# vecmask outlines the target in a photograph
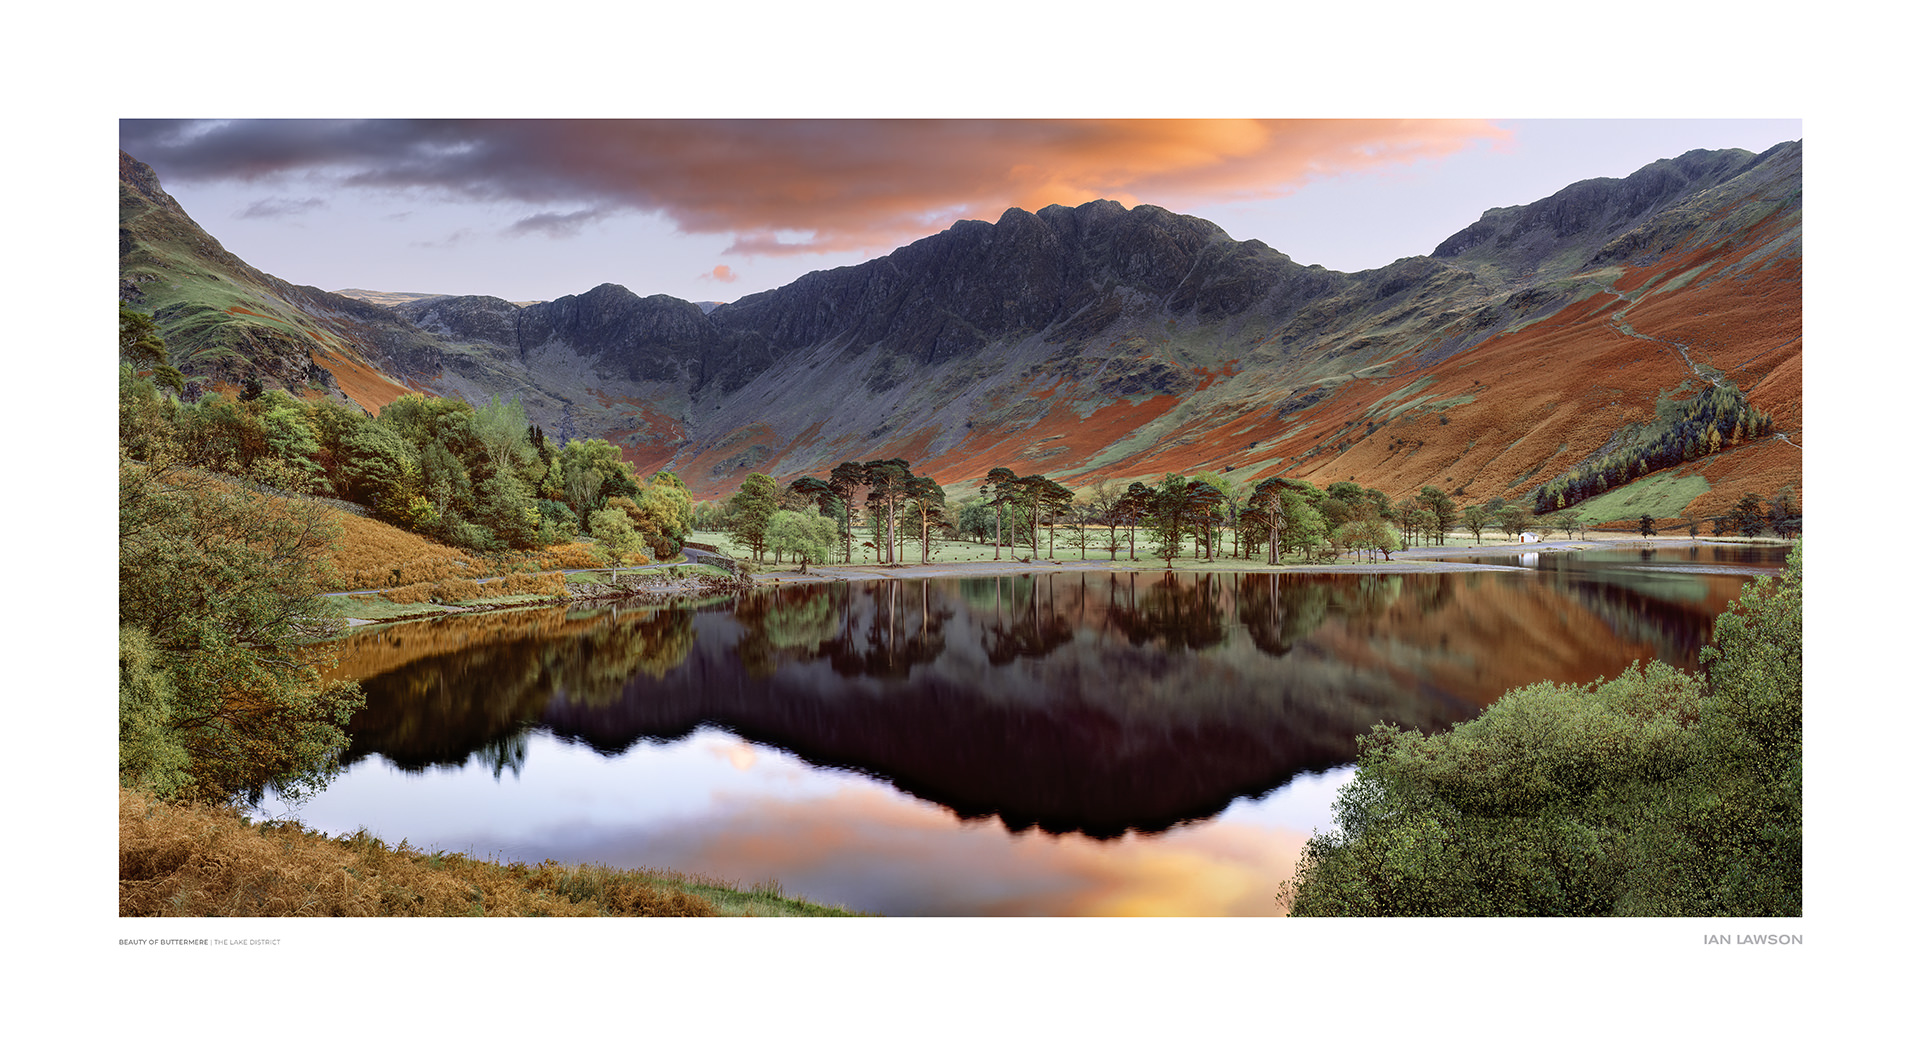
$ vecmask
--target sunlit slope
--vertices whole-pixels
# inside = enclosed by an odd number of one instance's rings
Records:
[[[123,295],[155,313],[189,376],[215,386],[259,375],[267,385],[334,386],[371,409],[411,386],[476,402],[516,395],[551,437],[611,439],[642,472],[671,468],[701,497],[728,495],[753,471],[785,481],[851,460],[901,457],[956,489],[975,486],[993,466],[1046,473],[1070,485],[1217,469],[1246,480],[1281,474],[1317,481],[1355,480],[1399,498],[1432,484],[1466,500],[1521,499],[1654,423],[1659,409],[1724,381],[1772,418],[1775,435],[1653,474],[1665,517],[1718,514],[1743,494],[1798,489],[1800,474],[1800,145],[1788,142],[1765,152],[1696,152],[1651,164],[1626,178],[1586,180],[1537,202],[1494,210],[1423,256],[1352,274],[1299,264],[1265,244],[1154,206],[1097,202],[966,222],[863,264],[812,273],[786,286],[712,308],[607,284],[577,295],[525,305],[487,297],[394,295],[392,308],[287,285],[239,264],[192,226],[137,163],[123,158]]]
[[[672,460],[690,480],[723,492],[750,468],[786,477],[822,472],[838,460],[902,456],[942,480],[964,486],[999,464],[1077,484],[1098,476],[1128,480],[1207,468],[1255,479],[1280,473],[1316,481],[1355,480],[1402,496],[1430,483],[1472,500],[1520,497],[1595,455],[1624,432],[1653,420],[1657,402],[1683,399],[1722,379],[1740,387],[1783,435],[1674,468],[1665,478],[1696,477],[1709,484],[1683,512],[1717,514],[1748,491],[1766,496],[1799,484],[1800,259],[1798,145],[1787,145],[1760,157],[1695,154],[1687,176],[1657,166],[1622,182],[1585,183],[1533,206],[1493,212],[1447,261],[1415,257],[1357,276],[1308,269],[1319,281],[1276,287],[1237,314],[1173,309],[1174,294],[1120,315],[1094,336],[1064,335],[1084,314],[1037,335],[919,367],[908,380],[882,379],[887,354],[828,344],[765,373],[715,405],[713,426],[700,423]],[[1688,176],[1716,176],[1738,159],[1745,172],[1701,189]]]
[[[336,394],[374,410],[412,389],[391,371],[391,359],[369,357],[370,326],[385,326],[384,335],[402,344],[422,340],[412,330],[391,321],[384,309],[292,285],[261,272],[230,253],[195,223],[162,188],[151,169],[122,152],[120,156],[120,300],[152,315],[173,354],[173,361],[197,388],[235,390],[255,380],[265,387],[281,387],[302,395]]]

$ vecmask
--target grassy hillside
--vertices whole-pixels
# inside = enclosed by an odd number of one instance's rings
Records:
[[[363,832],[335,839],[290,822],[251,822],[228,808],[174,805],[123,787],[119,807],[119,915],[124,916],[377,916],[382,917],[513,916],[847,916],[855,913],[783,895],[776,883],[749,887],[667,871],[613,869],[598,865],[502,864],[449,853],[418,851],[403,841],[393,847]]]

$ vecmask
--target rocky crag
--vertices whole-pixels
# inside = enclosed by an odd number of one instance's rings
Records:
[[[517,394],[549,433],[613,439],[642,470],[673,469],[700,495],[726,494],[752,470],[786,480],[848,460],[902,456],[946,483],[969,484],[1000,464],[1074,484],[1209,469],[1368,483],[1399,497],[1431,483],[1474,500],[1519,496],[1588,459],[1667,402],[1713,381],[1731,382],[1773,417],[1776,436],[1688,464],[1666,478],[1705,478],[1690,512],[1713,513],[1749,490],[1767,496],[1800,483],[1800,144],[1787,142],[1761,153],[1698,151],[1650,165],[1626,178],[1585,180],[1532,204],[1492,210],[1424,256],[1353,274],[1300,265],[1258,240],[1236,241],[1214,224],[1147,205],[1095,202],[965,222],[866,263],[809,274],[783,287],[715,307],[603,285],[578,295],[525,305],[487,297],[387,295],[383,304],[280,282],[224,252],[161,190],[150,169],[122,154],[122,299],[153,311],[183,370],[201,386],[262,384],[345,396],[373,410],[410,389],[474,399]]]

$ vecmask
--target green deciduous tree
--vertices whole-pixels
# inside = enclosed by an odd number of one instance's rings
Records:
[[[744,480],[740,488],[730,500],[728,510],[730,535],[751,552],[755,561],[762,560],[767,547],[767,527],[777,510],[778,487],[769,475],[751,472]]]
[[[630,563],[639,556],[645,544],[629,510],[635,504],[623,497],[617,497],[604,508],[593,512],[589,518],[589,531],[600,546],[609,564]]]
[[[838,538],[837,526],[832,518],[822,515],[817,505],[809,505],[805,511],[782,510],[773,515],[768,526],[767,543],[776,553],[788,555],[800,562],[802,575],[806,573],[809,563],[827,561]]]
[[[354,684],[321,680],[326,653],[311,641],[330,634],[338,623],[318,598],[327,577],[323,559],[337,533],[319,506],[255,488],[283,488],[295,480],[278,461],[264,461],[251,473],[252,488],[159,458],[137,463],[121,455],[119,608],[121,615],[122,780],[155,785],[174,797],[216,800],[260,793],[270,787],[296,795],[326,784],[345,745],[344,724],[362,700]]]

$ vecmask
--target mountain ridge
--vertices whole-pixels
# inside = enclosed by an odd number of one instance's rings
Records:
[[[431,295],[382,306],[276,280],[204,250],[193,255],[222,279],[260,294],[262,306],[154,312],[184,371],[210,386],[237,384],[250,359],[262,382],[348,396],[373,409],[410,389],[468,398],[519,392],[534,420],[561,437],[609,437],[642,469],[675,469],[698,493],[725,494],[753,469],[787,480],[846,460],[903,456],[947,483],[975,481],[995,464],[1081,481],[1210,468],[1331,480],[1364,475],[1395,494],[1432,483],[1513,497],[1557,475],[1687,383],[1698,371],[1648,350],[1649,336],[1683,333],[1712,361],[1742,346],[1705,333],[1700,314],[1742,327],[1732,338],[1757,351],[1722,370],[1798,431],[1799,143],[1785,142],[1762,153],[1693,151],[1617,179],[1586,179],[1535,203],[1493,209],[1425,255],[1352,274],[1299,264],[1258,240],[1239,241],[1201,218],[1107,201],[1004,212],[996,222],[967,221],[863,263],[823,271],[714,307],[608,285],[524,306],[491,297]],[[140,262],[144,233],[128,225],[129,195],[152,212],[171,202],[149,170],[122,153],[122,297],[140,303],[167,274]],[[1550,415],[1610,388],[1612,417]],[[1799,483],[1795,460],[1768,462],[1754,481]],[[1739,476],[1713,483],[1719,496],[1754,483]],[[1630,376],[1596,385],[1587,370]],[[1553,380],[1531,369],[1574,369]]]

